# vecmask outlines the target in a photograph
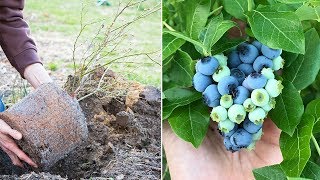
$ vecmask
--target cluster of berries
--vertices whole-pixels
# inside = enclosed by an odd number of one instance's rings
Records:
[[[203,58],[196,63],[196,73],[193,78],[193,86],[197,91],[202,92],[204,101],[208,106],[213,108],[210,117],[218,123],[218,127],[224,139],[224,144],[227,150],[234,152],[244,148],[253,149],[257,140],[259,140],[262,134],[262,124],[269,111],[275,107],[275,98],[281,93],[283,86],[280,80],[276,80],[274,72],[282,68],[285,63],[281,56],[282,50],[269,48],[256,40],[251,43],[247,42],[241,44],[231,51],[227,57],[222,54]]]

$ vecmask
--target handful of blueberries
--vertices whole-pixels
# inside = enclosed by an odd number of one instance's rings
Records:
[[[203,94],[204,101],[208,106],[213,108],[210,117],[218,123],[218,127],[224,139],[224,144],[227,150],[233,152],[238,151],[242,148],[254,149],[255,143],[262,137],[262,125],[269,111],[275,107],[275,99],[281,92],[283,88],[281,81],[275,79],[274,71],[277,71],[283,67],[284,61],[281,56],[282,50],[278,49],[273,49],[266,46],[255,40],[251,43],[247,42],[238,45],[236,49],[232,50],[227,57],[222,54],[206,57],[200,60],[196,64],[196,73],[193,78],[193,85],[195,89]]]

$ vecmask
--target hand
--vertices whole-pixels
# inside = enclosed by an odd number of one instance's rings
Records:
[[[28,81],[35,89],[42,84],[47,83],[53,82],[48,73],[42,65],[38,63],[36,63],[31,65],[30,65],[26,68],[24,72],[24,76]]]
[[[264,122],[263,129],[264,133],[260,141],[258,141],[254,150],[250,151],[243,149],[239,152],[232,153],[225,150],[221,136],[218,131],[213,121],[211,124],[207,134],[201,146],[197,150],[189,143],[183,141],[176,136],[171,129],[168,123],[164,123],[163,132],[163,143],[171,176],[173,180],[186,179],[208,179],[212,180],[216,179],[223,180],[235,179],[242,180],[254,179],[252,172],[253,169],[280,163],[282,161],[282,157],[279,145],[280,131],[270,119],[268,119]]]
[[[36,168],[37,168],[37,165],[21,150],[19,148],[15,142],[14,139],[17,140],[21,140],[22,136],[23,135],[19,132],[13,129],[7,124],[2,120],[0,118],[0,148],[5,152],[6,152],[12,161],[13,164],[17,166],[23,167],[21,160]]]

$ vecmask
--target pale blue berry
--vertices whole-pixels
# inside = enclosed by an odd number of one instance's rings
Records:
[[[246,114],[245,110],[243,106],[238,104],[235,104],[231,106],[228,110],[228,116],[230,120],[238,124],[239,124],[244,121],[244,120],[246,116]]]
[[[250,112],[248,116],[250,121],[256,124],[260,124],[263,123],[263,122],[266,117],[266,113],[263,109],[258,107],[258,109],[257,107],[254,111]]]
[[[261,129],[256,133],[252,134],[252,139],[253,141],[257,141],[260,140],[263,134],[263,130]]]
[[[233,103],[233,100],[231,95],[226,94],[222,96],[220,100],[220,105],[225,108],[229,108]]]
[[[221,54],[214,55],[213,57],[217,59],[219,63],[220,66],[227,66],[227,59],[229,59],[225,56],[223,56],[225,55],[221,53]]]
[[[273,70],[270,68],[263,68],[261,72],[262,76],[263,75],[268,79],[274,79],[275,77]]]
[[[226,66],[219,66],[218,68],[212,76],[212,77],[215,82],[219,82],[223,77],[230,76],[230,69]]]
[[[262,89],[256,89],[252,91],[251,96],[252,101],[256,106],[260,106],[260,107],[264,106],[269,102],[270,98],[268,93],[265,89],[261,88]]]
[[[257,106],[253,103],[251,98],[249,98],[245,100],[243,104],[243,105],[245,109],[245,111],[250,112],[252,112],[256,107]]]
[[[271,80],[268,80],[266,85],[265,88],[268,93],[269,93],[270,97],[275,97],[279,96],[279,94],[283,91],[281,90],[285,87],[281,84],[283,83],[279,80],[273,79],[269,79]]]
[[[276,57],[278,58],[273,59],[273,69],[277,71],[278,70],[283,68],[285,62],[283,58],[280,56]]]
[[[229,119],[225,119],[227,120],[221,121],[219,123],[219,129],[224,133],[228,133],[235,127],[235,123],[229,120]]]

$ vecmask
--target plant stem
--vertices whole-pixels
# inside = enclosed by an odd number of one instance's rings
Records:
[[[168,29],[171,31],[175,31],[171,26],[164,21],[163,20],[163,25]]]
[[[212,11],[209,15],[210,16],[214,15],[214,14],[219,11],[224,7],[222,6],[221,6],[217,8]]]
[[[252,11],[253,7],[253,0],[248,0],[248,10],[249,12]]]
[[[312,135],[311,134],[311,138],[314,144],[319,155],[320,157],[320,149],[319,145],[316,140],[314,136]]]

